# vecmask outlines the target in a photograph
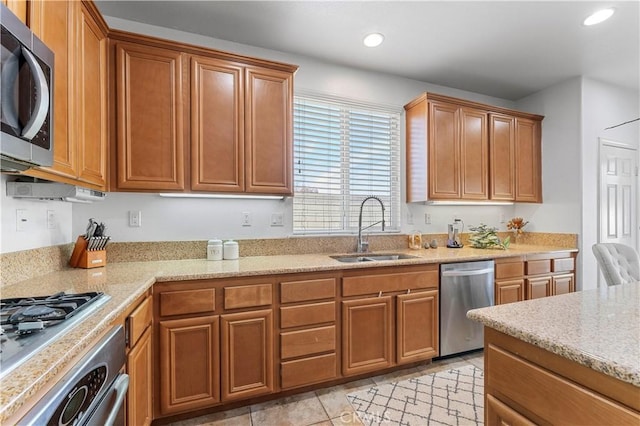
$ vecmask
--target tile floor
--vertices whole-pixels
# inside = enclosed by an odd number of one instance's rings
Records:
[[[458,357],[435,361],[429,364],[397,371],[388,374],[373,377],[328,388],[296,395],[262,403],[173,423],[172,426],[311,426],[335,426],[362,425],[345,396],[349,393],[376,385],[404,380],[423,375],[471,364],[483,370],[484,366],[483,352],[480,351]]]

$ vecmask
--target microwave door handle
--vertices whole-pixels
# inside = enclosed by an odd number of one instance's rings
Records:
[[[22,132],[22,137],[29,140],[33,139],[40,129],[46,119],[49,108],[49,90],[46,78],[40,66],[34,56],[27,49],[23,47],[22,52],[34,77],[36,85],[35,89],[36,97],[36,105],[34,111]]]
[[[116,380],[113,385],[116,394],[116,398],[113,404],[113,406],[105,422],[105,426],[113,426],[122,405],[129,386],[129,374],[121,374]]]

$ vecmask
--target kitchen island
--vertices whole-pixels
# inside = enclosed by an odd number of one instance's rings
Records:
[[[69,293],[79,293],[101,291],[112,298],[85,320],[24,362],[20,368],[9,372],[0,381],[0,423],[18,419],[32,402],[42,396],[61,375],[72,366],[79,356],[94,344],[96,339],[136,306],[142,298],[149,294],[156,283],[174,282],[178,285],[189,281],[289,274],[330,273],[351,270],[367,270],[373,268],[417,267],[452,262],[544,255],[549,256],[575,254],[578,250],[563,247],[522,245],[512,247],[508,250],[483,250],[466,247],[462,249],[396,250],[392,252],[414,256],[408,259],[354,263],[342,263],[325,254],[283,255],[242,257],[238,260],[212,262],[202,259],[112,263],[103,268],[89,269],[67,269],[2,287],[2,296],[6,298],[49,295],[62,291]]]
[[[640,282],[585,291],[564,295],[468,311],[468,318],[485,324],[485,424],[599,424],[640,424]]]

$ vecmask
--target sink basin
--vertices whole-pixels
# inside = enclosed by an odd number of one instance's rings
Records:
[[[363,253],[361,254],[348,255],[330,256],[330,257],[340,262],[347,263],[355,263],[375,261],[392,261],[404,259],[413,259],[417,256],[413,256],[404,254],[371,254]]]

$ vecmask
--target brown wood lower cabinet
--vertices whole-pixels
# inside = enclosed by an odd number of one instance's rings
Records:
[[[273,371],[273,332],[272,309],[233,314],[222,315],[221,319],[222,329],[222,400],[228,400],[244,398],[274,392]]]
[[[543,277],[533,278],[528,278],[525,280],[526,290],[526,299],[534,299],[538,298],[547,297],[551,295],[551,277],[547,276]]]
[[[393,365],[393,327],[392,296],[380,297],[342,301],[342,331],[343,335],[342,344],[342,369],[345,376],[383,369]]]
[[[420,292],[397,296],[397,318],[396,347],[398,364],[431,358],[438,356],[438,331],[439,305],[438,290]]]
[[[148,328],[134,348],[129,353],[127,357],[127,368],[130,379],[129,385],[127,409],[127,413],[128,425],[145,426],[151,424],[153,412],[152,399],[152,388],[153,378],[152,374],[153,358],[151,334],[151,328]]]
[[[160,412],[164,415],[182,412],[210,406],[220,401],[219,380],[219,315],[160,321],[159,326],[160,336],[159,347],[160,369]]]
[[[525,299],[525,288],[523,279],[517,279],[511,280],[496,281],[496,298],[495,305],[517,302]]]

